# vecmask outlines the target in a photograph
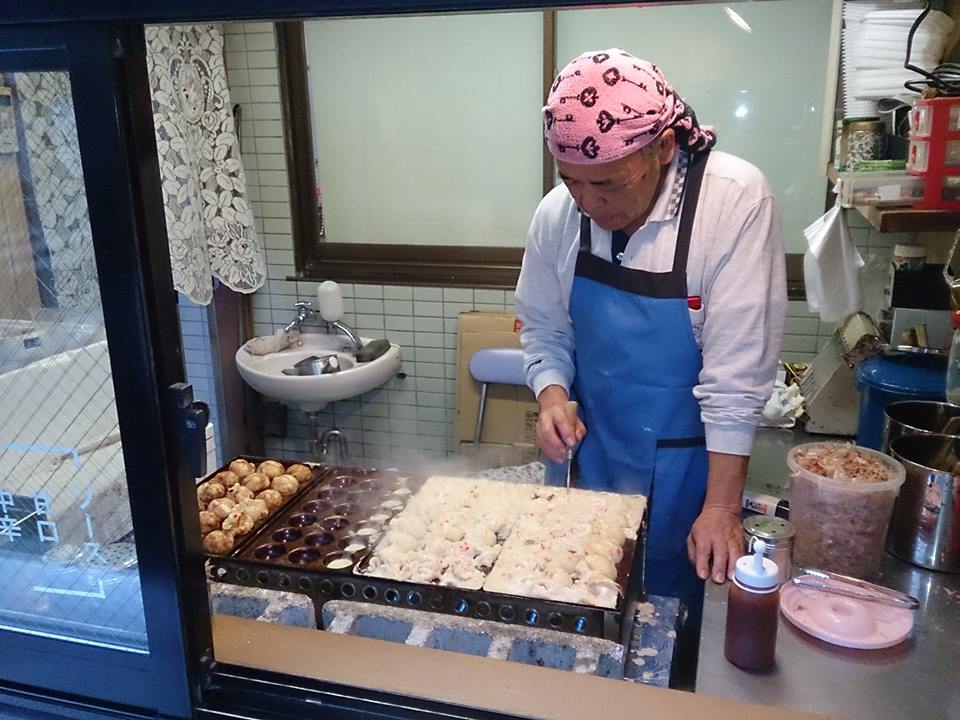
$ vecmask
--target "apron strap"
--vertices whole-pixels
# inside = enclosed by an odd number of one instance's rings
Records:
[[[693,226],[698,204],[701,187],[710,150],[695,154],[691,157],[688,167],[683,191],[684,195],[682,203],[672,272],[685,278]]]

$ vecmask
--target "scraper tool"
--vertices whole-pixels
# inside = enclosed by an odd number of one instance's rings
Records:
[[[578,408],[578,403],[575,401],[568,401],[564,408],[568,421],[576,427]],[[571,487],[571,479],[572,463],[575,447],[570,447],[567,450],[566,460],[567,458],[567,464],[565,484],[566,489]]]

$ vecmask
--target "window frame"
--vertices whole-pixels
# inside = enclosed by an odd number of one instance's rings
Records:
[[[326,242],[320,237],[314,198],[316,183],[313,137],[309,98],[307,61],[302,21],[275,22],[280,74],[280,94],[284,131],[284,147],[289,181],[295,273],[289,280],[325,280],[404,285],[512,289],[516,287],[524,250],[520,247],[473,246]],[[543,11],[543,99],[547,96],[555,73],[556,11]],[[544,145],[542,149],[541,192],[545,195],[554,185],[554,160]]]
[[[312,125],[309,98],[307,61],[302,20],[275,22],[285,156],[289,187],[295,274],[286,279],[293,281],[330,280],[391,285],[462,287],[515,290],[525,248],[440,245],[326,242],[320,237],[314,197],[316,182]],[[543,15],[543,98],[545,103],[556,69],[556,10],[544,10]],[[787,293],[790,300],[805,300],[802,253],[786,253]],[[544,144],[542,151],[542,194],[546,195],[555,185],[555,161]],[[824,209],[833,205],[828,190]],[[708,2],[712,0],[691,0],[695,2]]]

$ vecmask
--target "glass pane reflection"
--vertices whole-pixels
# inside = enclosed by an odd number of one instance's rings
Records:
[[[6,629],[139,652],[148,650],[123,458],[86,201],[69,77],[64,72],[4,73],[0,82],[0,579],[0,626]]]

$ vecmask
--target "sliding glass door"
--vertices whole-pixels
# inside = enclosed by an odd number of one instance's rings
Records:
[[[201,654],[183,631],[188,619],[180,580],[188,554],[178,543],[179,522],[171,521],[170,510],[180,502],[173,409],[165,406],[166,385],[178,379],[179,335],[158,336],[163,328],[176,328],[173,292],[151,291],[164,284],[164,265],[155,266],[133,194],[145,187],[125,159],[136,141],[126,131],[125,61],[138,50],[122,32],[101,27],[71,29],[70,33],[13,31],[0,38],[0,198],[0,647],[0,682],[10,687],[47,688],[74,701],[89,700],[188,718],[191,701],[188,656]],[[165,342],[165,355],[151,351]]]

